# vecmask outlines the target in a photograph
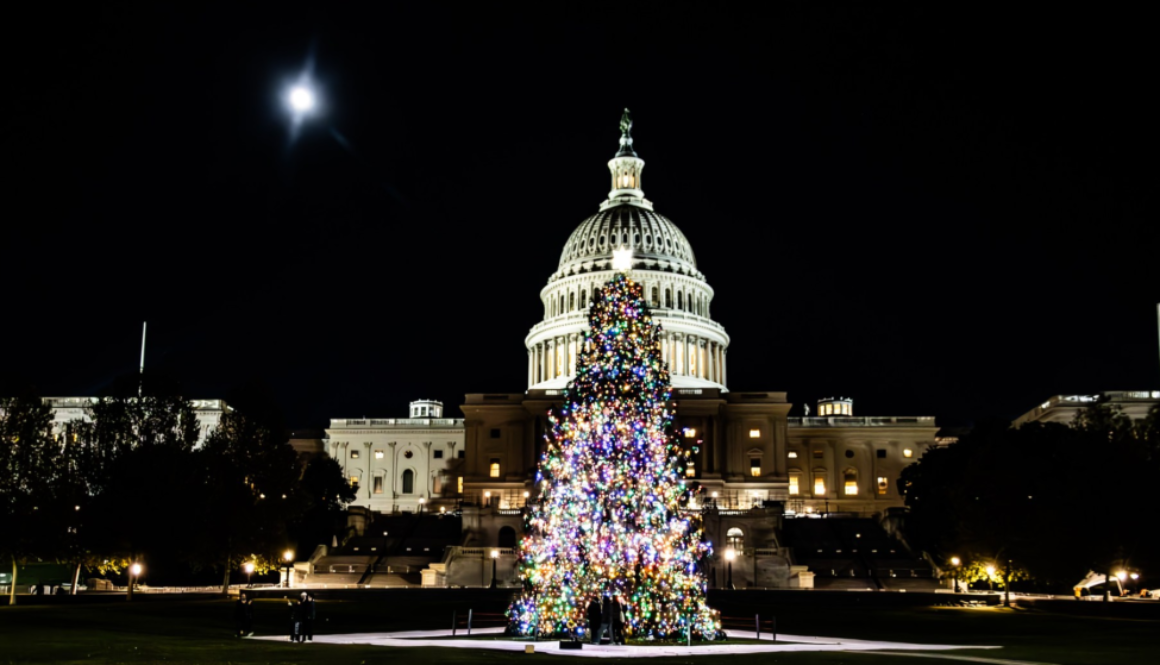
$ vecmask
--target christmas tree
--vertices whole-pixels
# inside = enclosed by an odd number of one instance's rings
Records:
[[[576,376],[565,391],[563,408],[550,416],[551,428],[536,479],[539,495],[528,512],[526,535],[520,546],[519,572],[525,589],[508,611],[514,633],[579,636],[587,632],[586,608],[591,601],[609,593],[623,601],[626,635],[638,638],[714,637],[720,628],[716,613],[705,604],[706,582],[702,565],[712,548],[703,538],[699,514],[685,510],[693,492],[684,482],[684,470],[692,450],[682,446],[673,429],[671,413],[665,407],[672,391],[668,370],[662,358],[658,325],[653,320],[639,285],[620,272],[592,300],[587,333],[577,361]]]

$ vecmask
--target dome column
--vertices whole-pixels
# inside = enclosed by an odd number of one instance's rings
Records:
[[[708,379],[715,382],[716,371],[715,352],[716,346],[716,342],[709,342],[707,346],[707,354],[709,361],[709,366]]]
[[[568,356],[568,376],[575,376],[576,372],[576,359],[578,355],[578,335],[574,333],[569,335]]]

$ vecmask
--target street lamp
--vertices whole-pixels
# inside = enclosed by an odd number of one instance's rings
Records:
[[[992,565],[988,565],[985,569],[988,576],[989,591],[993,592],[993,578],[995,571],[995,567]]]
[[[424,497],[420,497],[419,499],[420,515],[423,513],[425,504],[426,502],[426,498]]]
[[[484,495],[485,499],[485,506],[489,507],[490,506],[491,496],[491,491],[490,490],[486,491],[485,491]]]
[[[247,576],[247,588],[251,588],[252,584],[251,579],[255,566],[253,562],[246,562],[243,567],[243,569]]]
[[[530,492],[528,491],[524,491],[523,494],[524,502],[524,504],[525,508],[528,504],[528,501],[530,496]]]
[[[131,601],[133,597],[134,586],[139,579],[143,569],[142,565],[137,562],[133,562],[129,568],[129,583],[127,593],[127,601]]]
[[[951,563],[954,568],[954,593],[960,593],[959,578],[959,568],[961,564],[961,559],[956,556],[951,558]]]
[[[493,590],[497,588],[497,562],[499,555],[499,550],[494,548],[491,552],[492,566],[492,576],[489,588]]]
[[[731,590],[735,590],[735,588],[732,577],[732,564],[736,556],[736,551],[731,548],[726,550],[725,554],[727,562],[727,573],[728,575],[727,588]]]
[[[1132,593],[1136,593],[1138,590],[1139,584],[1138,586],[1139,573],[1131,573],[1130,577],[1133,582],[1132,589]]]
[[[285,563],[286,571],[285,585],[287,589],[292,587],[292,581],[291,577],[294,554],[293,550],[287,549],[283,554],[283,559]]]

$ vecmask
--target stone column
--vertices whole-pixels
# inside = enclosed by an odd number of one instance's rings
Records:
[[[389,472],[391,473],[391,479],[392,481],[390,485],[391,491],[391,510],[394,510],[395,497],[397,497],[397,486],[396,482],[398,463],[395,453],[396,442],[388,442],[388,446],[390,450],[390,458],[391,460]]]
[[[366,481],[367,493],[368,499],[373,497],[373,481],[374,475],[372,449],[372,442],[364,442],[365,453],[367,460],[366,470],[367,476]]]
[[[569,352],[568,365],[569,369],[567,373],[573,377],[576,373],[576,358],[578,354],[578,335],[574,333],[569,335],[569,339],[568,354]]]
[[[716,368],[715,357],[716,342],[709,342],[707,345],[707,355],[709,362],[708,374],[707,378],[712,381],[715,381],[715,372]]]
[[[722,379],[721,383],[724,385],[727,385],[727,349],[723,348],[721,351],[722,361]]]
[[[422,443],[425,450],[425,457],[426,461],[424,467],[424,473],[427,479],[426,496],[430,497],[433,490],[431,485],[432,479],[431,468],[431,456],[430,449],[433,442],[427,441]]]

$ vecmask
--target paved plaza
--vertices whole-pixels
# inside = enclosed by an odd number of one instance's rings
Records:
[[[528,644],[532,644],[537,652],[593,658],[632,657],[711,656],[782,652],[863,651],[890,652],[895,655],[904,655],[908,652],[944,652],[962,649],[1001,649],[996,646],[930,644],[878,641],[780,634],[768,644],[698,643],[691,647],[671,644],[653,646],[641,645],[586,645],[580,650],[560,650],[558,641],[466,639],[465,631],[460,631],[454,638],[449,630],[315,635],[314,642],[321,644],[354,644],[399,647],[440,647],[523,652]],[[1018,665],[1018,661],[961,656],[952,660]],[[504,628],[486,628],[472,630],[472,637],[503,634]],[[753,631],[729,630],[730,638],[753,640],[757,637]],[[268,640],[287,640],[285,636],[253,638]]]

